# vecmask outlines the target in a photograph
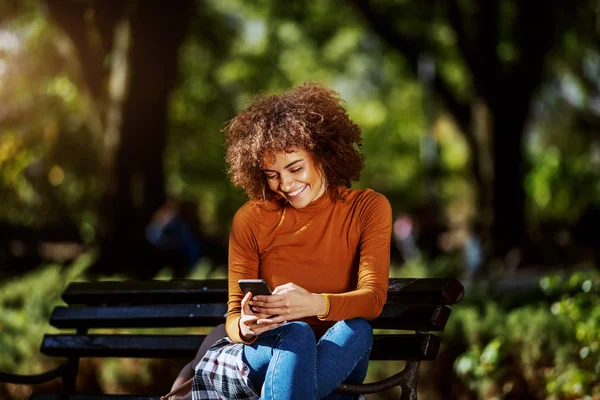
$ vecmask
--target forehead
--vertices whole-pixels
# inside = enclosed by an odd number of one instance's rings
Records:
[[[268,169],[274,169],[283,168],[287,165],[295,161],[302,159],[309,162],[314,161],[310,152],[303,149],[291,149],[286,151],[273,151],[265,153],[262,160],[262,164],[263,168]]]

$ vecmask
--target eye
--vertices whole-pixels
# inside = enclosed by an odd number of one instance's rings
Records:
[[[303,167],[299,167],[290,171],[293,173],[299,172],[302,168]]]
[[[268,173],[266,176],[269,180],[277,178],[277,174],[268,175]]]

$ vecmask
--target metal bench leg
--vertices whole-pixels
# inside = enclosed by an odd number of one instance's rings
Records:
[[[408,361],[403,372],[403,381],[401,386],[402,388],[401,400],[418,400],[417,389],[420,361]]]
[[[69,396],[76,392],[76,380],[78,373],[80,357],[72,357],[68,359],[66,370],[63,376],[63,383],[60,394],[60,400],[68,400]],[[83,335],[87,334],[88,330],[87,328],[80,328],[76,330],[78,335]]]
[[[62,386],[60,394],[60,400],[68,400],[70,394],[74,394],[76,389],[76,380],[78,372],[79,362],[79,358],[69,358],[66,369],[62,378]]]

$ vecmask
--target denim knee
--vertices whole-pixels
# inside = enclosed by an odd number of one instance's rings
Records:
[[[295,321],[284,324],[279,329],[280,337],[290,337],[299,344],[309,343],[310,344],[316,344],[316,339],[313,331],[311,327],[307,323],[299,321]]]
[[[356,336],[370,345],[373,339],[373,329],[369,321],[368,321],[363,318],[355,318],[348,320],[344,321],[349,328],[354,331]]]

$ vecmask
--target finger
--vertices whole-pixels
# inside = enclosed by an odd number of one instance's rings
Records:
[[[254,315],[248,315],[250,316],[246,316],[241,319],[241,322],[246,325],[253,323],[259,319],[258,316]]]
[[[258,325],[256,326],[271,325],[276,325],[277,323],[271,320],[274,318],[261,318],[263,319],[258,319],[255,323]]]
[[[264,319],[268,318],[272,317],[277,314],[261,313],[254,313],[251,317],[254,319],[252,320]]]
[[[288,315],[282,314],[281,314],[274,317],[267,319],[257,319],[256,323],[261,325],[265,323],[262,321],[270,321],[271,323],[280,324],[297,319],[292,315],[286,314]]]
[[[252,294],[251,292],[247,292],[245,296],[243,298],[241,302],[242,306],[243,305],[247,304],[250,300],[252,296]]]
[[[294,285],[294,284],[290,282],[283,285],[278,286],[274,289],[272,293],[275,294],[277,294],[284,290],[287,290],[293,287]]]
[[[257,295],[259,296],[254,296],[252,299],[252,304],[257,303],[255,302],[266,303],[276,303],[284,300],[284,297],[280,295],[270,295],[266,296],[262,295]]]
[[[252,309],[255,314],[263,314],[269,316],[277,315],[282,314],[288,311],[290,311],[289,310],[283,307],[272,307],[274,308],[266,307],[257,307],[253,306]],[[260,319],[263,317],[259,316],[257,317]]]
[[[291,293],[297,290],[297,289],[290,287],[286,287],[288,288],[283,288],[279,290],[276,294],[279,297],[285,297],[289,295],[289,293]],[[274,295],[270,296],[273,297]]]
[[[282,307],[286,304],[286,300],[281,300],[283,301],[271,302],[253,301],[251,302],[251,306],[255,307],[270,308],[275,308]]]

